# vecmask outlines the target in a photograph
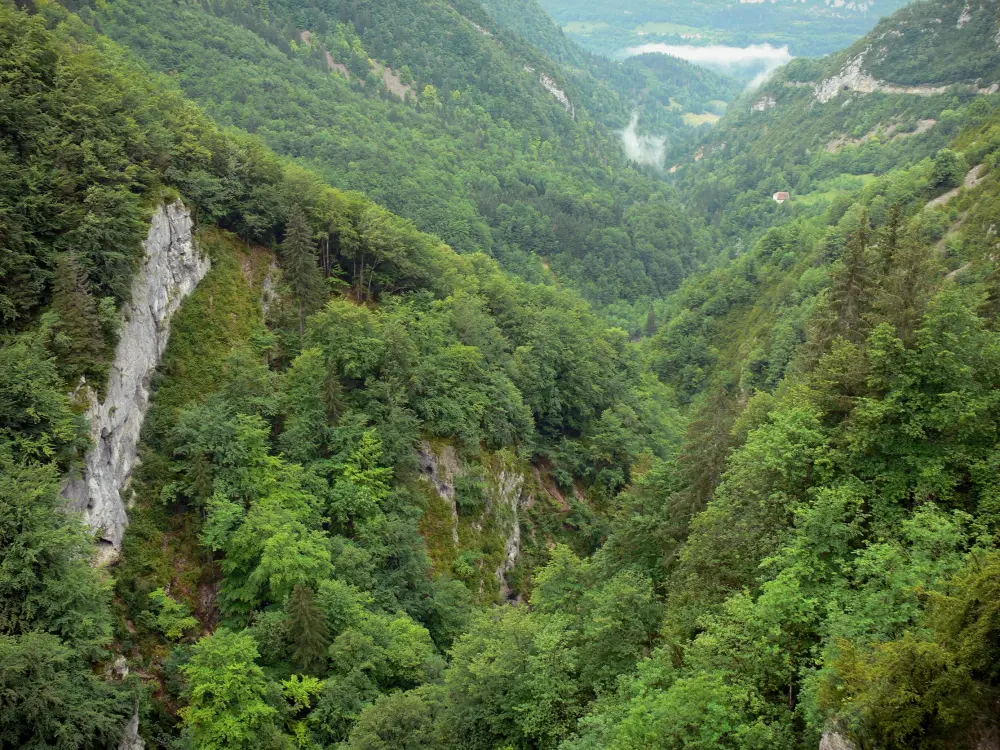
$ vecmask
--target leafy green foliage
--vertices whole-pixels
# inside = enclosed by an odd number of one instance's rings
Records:
[[[689,65],[668,72],[586,58],[566,68],[514,35],[502,31],[478,3],[394,2],[371,5],[315,6],[295,0],[260,4],[180,5],[151,0],[130,1],[82,10],[84,18],[136,53],[153,69],[173,74],[187,94],[204,105],[217,120],[258,134],[279,153],[304,160],[332,185],[361,192],[462,252],[485,252],[535,282],[557,277],[601,303],[665,293],[700,261],[705,247],[672,241],[692,232],[673,192],[623,158],[617,130],[627,125],[635,100],[641,97],[648,127],[667,132],[680,144],[697,135],[672,108],[670,97],[679,96],[695,105],[710,99],[732,99],[738,87]],[[390,225],[387,243],[384,212],[369,206],[359,232],[334,241],[327,227],[314,226],[314,237],[324,232],[345,256],[359,299],[368,297],[386,263],[399,257],[398,229]],[[177,184],[185,195],[210,197],[213,206],[229,196],[228,181],[209,174]],[[671,204],[671,235],[649,242],[665,219],[656,216],[663,202]],[[541,76],[566,94],[568,107],[544,88]],[[239,194],[240,201],[271,191],[261,187]],[[386,85],[405,70],[412,82]],[[311,214],[311,205],[292,194],[287,197]],[[370,239],[363,251],[353,245],[356,237]],[[676,90],[692,81],[690,94]]]
[[[196,618],[191,615],[190,610],[185,604],[175,600],[166,593],[161,587],[151,592],[150,599],[153,605],[157,610],[157,625],[166,637],[171,640],[178,640],[182,638],[199,624]]]
[[[84,271],[74,254],[66,254],[59,259],[52,290],[52,309],[59,317],[59,325],[54,347],[65,370],[69,381],[77,380],[83,374],[95,375],[94,379],[100,382],[103,371],[91,372],[93,363],[101,360],[105,345],[97,304],[88,290]]]
[[[0,349],[0,440],[15,461],[55,461],[65,469],[81,441],[79,434],[80,421],[73,412],[70,400],[63,390],[55,359],[47,347],[52,340],[54,319],[47,317],[37,332],[22,334],[5,340]]]
[[[278,710],[267,702],[269,687],[263,671],[256,663],[258,656],[257,648],[251,636],[220,629],[215,634],[205,637],[194,646],[191,661],[181,668],[188,682],[188,705],[181,711],[186,731],[196,747],[208,750],[223,748],[282,747],[287,744],[278,727]]]
[[[93,673],[91,663],[105,656],[111,639],[112,619],[108,582],[90,566],[92,551],[90,540],[75,516],[65,513],[58,498],[59,464],[23,450],[24,443],[15,437],[12,445],[6,435],[0,436],[0,658],[0,693],[3,697],[0,715],[0,742],[9,746],[75,748],[116,743],[133,702],[121,685],[108,683]],[[60,398],[54,370],[49,369],[49,383],[42,378],[34,389],[39,403],[54,407],[54,413],[31,412],[41,445],[59,442],[58,427],[75,424],[67,404]],[[5,382],[16,391],[32,387],[22,369]],[[1,351],[16,353],[12,346]]]
[[[0,689],[4,697],[0,720],[0,742],[11,747],[48,747],[70,750],[86,747],[109,747],[117,743],[132,707],[131,700],[113,685],[104,682],[79,661],[77,654],[56,636],[33,630],[20,635],[0,635]]]

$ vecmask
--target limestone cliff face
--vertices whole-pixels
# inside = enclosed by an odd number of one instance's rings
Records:
[[[492,572],[498,586],[498,598],[505,601],[513,596],[508,577],[518,561],[522,546],[520,510],[531,505],[532,499],[523,468],[509,450],[483,456],[482,466],[484,470],[483,487],[486,503],[482,513],[472,521],[472,526],[481,532],[487,525],[502,535],[504,542],[504,555]],[[438,495],[446,502],[451,512],[451,537],[456,550],[460,546],[459,524],[459,512],[456,496],[456,479],[469,473],[468,468],[458,456],[453,446],[447,444],[436,448],[427,441],[422,441],[418,453],[422,474],[433,486]]]
[[[835,729],[829,729],[823,733],[818,750],[856,750],[855,744],[841,734]]]
[[[124,323],[111,367],[104,402],[99,402],[92,391],[87,392],[91,403],[86,413],[91,425],[92,445],[86,455],[82,472],[69,478],[63,492],[71,509],[82,512],[85,520],[98,535],[102,545],[101,558],[106,561],[117,554],[128,522],[126,507],[121,495],[129,480],[137,459],[137,446],[142,425],[149,404],[151,378],[163,355],[170,333],[169,320],[182,301],[209,271],[210,261],[200,255],[193,239],[191,215],[180,201],[158,208],[153,217],[144,246],[145,260],[133,279],[131,301],[124,310]]]
[[[865,71],[864,66],[871,47],[847,62],[839,73],[814,85],[815,99],[821,103],[827,103],[843,91],[848,91],[864,94],[879,92],[891,94],[907,94],[921,96],[941,95],[948,90],[948,85],[916,85],[902,86],[881,81]]]
[[[529,502],[529,497],[525,495],[525,477],[523,472],[505,462],[501,462],[495,471],[489,490],[490,505],[489,510],[506,521],[505,557],[495,570],[495,576],[500,588],[501,598],[505,600],[511,598],[512,593],[507,576],[514,568],[521,553],[521,530],[519,510]]]
[[[133,716],[127,724],[121,741],[118,750],[145,750],[146,745],[139,733],[140,718],[138,704],[136,706]]]
[[[450,508],[452,517],[451,530],[452,539],[455,546],[459,546],[458,513],[455,495],[455,479],[465,473],[458,461],[455,449],[450,445],[445,445],[438,453],[427,440],[422,440],[419,449],[419,464],[422,472],[431,482],[441,498],[447,503]]]

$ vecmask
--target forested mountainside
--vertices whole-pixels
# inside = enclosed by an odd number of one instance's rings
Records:
[[[67,748],[668,749],[1000,748],[1000,516],[996,475],[1000,457],[1000,239],[1000,113],[997,0],[916,2],[837,57],[789,64],[761,89],[738,97],[715,128],[656,172],[625,163],[610,127],[633,106],[621,71],[516,23],[508,4],[380,3],[209,5],[134,0],[74,7],[41,0],[0,10],[0,748]],[[949,52],[918,67],[929,33]],[[469,198],[467,162],[493,187]],[[542,64],[564,94],[570,109],[536,76]],[[690,76],[690,91],[724,81]]]
[[[622,154],[619,131],[638,113],[640,134],[647,128],[664,137],[646,160],[655,163],[699,132],[684,122],[685,113],[731,99],[738,91],[734,83],[703,72],[665,76],[638,64],[627,68],[581,55],[566,68],[494,22],[477,3],[346,3],[326,7],[292,1],[268,5],[177,3],[160,0],[127,0],[81,8],[82,17],[108,36],[130,47],[150,68],[168,73],[217,120],[255,132],[279,153],[298,159],[338,187],[361,191],[462,251],[484,250],[500,260],[504,267],[532,280],[568,283],[599,303],[663,295],[697,264],[705,247],[685,239],[690,230],[679,216],[675,236],[656,230],[658,220],[672,202],[669,190],[652,173],[630,164]]]
[[[826,0],[740,0],[736,2],[729,0],[628,0],[624,2],[569,0],[542,0],[543,7],[553,16],[569,38],[593,51],[611,56],[622,54],[627,48],[654,42],[677,44],[720,44],[742,46],[758,44],[787,45],[795,56],[817,56],[838,52],[872,29],[878,20],[907,5],[910,0],[849,0],[837,2]]]
[[[729,101],[740,93],[740,89],[704,68],[690,64],[670,55],[651,54],[637,55],[620,62],[610,62],[607,58],[591,53],[568,39],[536,0],[489,0],[483,4],[498,23],[563,63],[568,73],[579,67],[591,68],[599,78],[611,81],[618,91],[627,93],[635,104],[647,131],[662,136],[677,120],[662,122],[657,119],[660,108],[644,106],[651,101],[659,102],[668,112],[679,113],[686,124],[700,123],[693,116],[724,111]],[[683,145],[682,141],[671,145],[673,150]]]
[[[872,34],[841,54],[818,60],[797,59],[777,71],[763,87],[744,96],[698,147],[670,166],[685,194],[693,196],[692,209],[705,212],[729,242],[748,239],[748,232],[760,230],[792,213],[806,213],[823,205],[837,190],[860,184],[904,166],[912,166],[946,146],[970,118],[980,117],[992,107],[986,96],[997,92],[992,84],[1000,83],[997,2],[986,2],[972,6],[959,0],[945,0],[933,3],[917,3],[881,23]],[[793,201],[778,206],[770,197],[777,191],[790,191]],[[929,40],[950,51],[947,55],[926,56]],[[913,72],[913,60],[923,59],[919,74]]]

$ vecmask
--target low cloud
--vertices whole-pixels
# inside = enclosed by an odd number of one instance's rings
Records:
[[[638,163],[655,166],[662,169],[666,152],[666,138],[652,135],[639,135],[637,128],[639,116],[637,112],[633,112],[629,125],[620,132],[624,152],[629,159]]]
[[[753,88],[759,85],[777,68],[793,59],[787,46],[775,47],[769,44],[758,44],[741,47],[718,45],[699,46],[691,45],[673,45],[661,43],[651,43],[626,49],[627,56],[655,53],[670,55],[689,62],[705,66],[744,79],[750,78],[749,88]]]

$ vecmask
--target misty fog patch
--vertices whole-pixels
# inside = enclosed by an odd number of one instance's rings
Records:
[[[622,146],[627,158],[638,163],[662,168],[666,152],[667,139],[661,136],[647,135],[639,135],[638,129],[639,112],[633,112],[628,126],[620,132]]]
[[[676,45],[661,43],[651,43],[628,48],[624,52],[626,57],[652,53],[669,55],[748,82],[748,87],[754,88],[764,82],[773,71],[793,59],[788,46],[776,47],[770,44],[755,44],[744,47],[739,47],[724,45]]]

